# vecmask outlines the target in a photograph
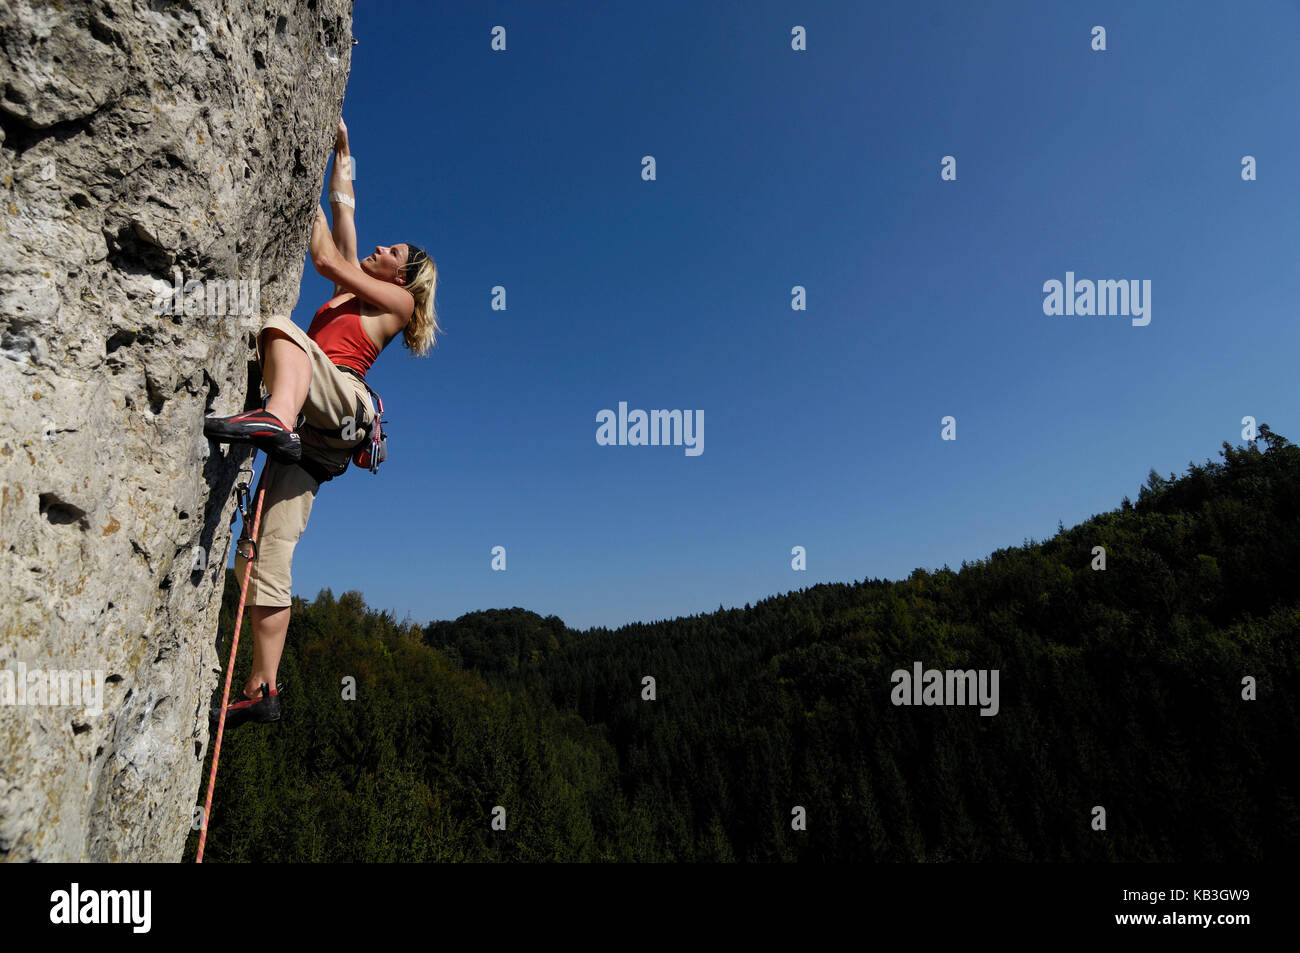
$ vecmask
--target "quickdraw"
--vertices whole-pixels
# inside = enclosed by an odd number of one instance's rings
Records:
[[[248,508],[250,487],[248,481],[241,481],[236,487],[237,512],[233,512],[229,526],[233,529],[237,513],[242,520],[244,527],[248,522]],[[236,553],[251,561],[257,559],[257,545],[255,540],[241,536],[236,544]],[[245,553],[240,550],[239,544],[246,542],[251,546],[251,553]],[[250,480],[254,472],[250,462],[249,466],[240,469],[240,474],[248,471]]]

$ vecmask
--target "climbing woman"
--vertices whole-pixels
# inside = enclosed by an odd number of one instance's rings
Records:
[[[333,217],[333,233],[319,205],[310,241],[310,258],[317,272],[334,284],[334,296],[317,311],[306,333],[286,316],[274,315],[263,320],[255,342],[264,390],[270,395],[263,408],[229,417],[207,417],[204,432],[214,442],[254,444],[268,455],[257,489],[265,489],[256,555],[252,560],[246,599],[254,633],[254,663],[241,700],[228,707],[226,726],[279,720],[281,712],[277,674],[289,623],[292,555],[305,527],[320,484],[344,472],[358,444],[367,439],[376,415],[365,382],[366,372],[398,333],[413,356],[424,356],[434,344],[438,327],[434,305],[437,263],[415,244],[379,245],[367,258],[358,261],[347,129],[340,118],[329,186]],[[249,527],[245,525],[235,564],[236,578],[244,578]]]

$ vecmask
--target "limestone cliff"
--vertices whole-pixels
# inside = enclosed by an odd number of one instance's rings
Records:
[[[290,311],[296,302],[311,223],[340,112],[351,54],[351,0],[196,0],[172,5],[122,0],[0,3],[0,519],[0,752],[0,860],[178,860],[192,820],[208,738],[207,711],[222,665],[215,638],[238,472],[251,456],[247,448],[210,448],[201,433],[206,412],[233,413],[259,403],[252,337],[260,314]],[[102,673],[102,713],[94,713],[95,673]]]

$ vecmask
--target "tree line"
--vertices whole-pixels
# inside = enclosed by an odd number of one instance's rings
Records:
[[[1136,498],[1041,542],[1031,540],[953,569],[915,570],[907,580],[820,584],[731,609],[647,624],[579,631],[520,608],[484,611],[419,626],[367,607],[360,592],[323,590],[312,603],[295,598],[281,674],[286,715],[277,725],[241,727],[226,740],[205,856],[210,861],[1254,861],[1291,854],[1300,844],[1300,795],[1292,767],[1300,740],[1295,694],[1300,626],[1300,449],[1262,425],[1259,439],[1167,479],[1152,471]],[[1001,699],[995,718],[964,706],[900,707],[891,702],[891,673],[918,661],[933,669],[999,669]],[[219,639],[228,647],[240,586],[227,569]],[[235,675],[241,685],[251,660],[251,645]],[[797,807],[806,815],[806,830],[791,829]],[[654,678],[655,700],[644,700],[646,675]]]

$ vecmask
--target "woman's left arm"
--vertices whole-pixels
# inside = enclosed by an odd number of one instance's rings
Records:
[[[346,126],[340,116],[338,124],[334,157],[329,186],[333,225],[332,231],[335,244],[344,257],[359,267],[355,223],[355,196],[351,181],[351,159]]]

